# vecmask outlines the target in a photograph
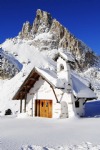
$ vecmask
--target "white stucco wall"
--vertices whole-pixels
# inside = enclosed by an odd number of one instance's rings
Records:
[[[48,100],[52,100],[53,108],[52,112],[53,116],[51,117],[56,118],[68,118],[76,115],[76,114],[80,116],[84,116],[84,107],[83,103],[86,101],[81,99],[79,101],[79,108],[76,108],[74,103],[75,101],[74,97],[73,97],[72,93],[67,93],[63,90],[57,89],[55,89],[55,92],[59,101],[59,102],[58,104],[52,89],[48,83],[40,77],[38,81],[35,84],[33,88],[31,88],[31,89],[27,95],[27,105],[26,109],[27,113],[31,116],[34,116],[35,114],[35,100],[37,99],[42,100],[40,99]],[[23,111],[24,109],[24,102],[23,100],[22,107],[23,105]]]
[[[40,77],[38,81],[35,84],[33,88],[31,88],[31,89],[27,95],[27,105],[26,109],[27,113],[31,116],[33,115],[34,117],[35,113],[35,101],[36,99],[43,100],[41,99],[48,100],[52,100],[53,108],[52,112],[53,114],[53,118],[67,118],[72,116],[73,114],[71,101],[71,97],[69,93],[65,93],[65,91],[58,89],[54,89],[56,94],[59,101],[59,102],[58,104],[52,89],[48,83]],[[22,102],[24,103],[24,101]],[[22,105],[24,106],[24,104]]]
[[[35,113],[35,100],[52,100],[53,108],[52,112],[53,114],[53,118],[58,118],[60,117],[61,109],[61,105],[59,102],[58,104],[52,89],[48,83],[40,77],[39,79],[35,84],[33,88],[31,88],[31,89],[27,95],[27,106],[26,110],[29,115],[32,115],[32,113],[34,117]],[[58,97],[60,97],[59,93],[62,93],[57,91],[59,90],[55,90],[56,92],[57,94],[58,92]],[[32,107],[33,105],[33,108]],[[33,110],[33,113],[32,111]]]

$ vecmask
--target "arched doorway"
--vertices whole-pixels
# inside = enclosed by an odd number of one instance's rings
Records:
[[[66,102],[64,101],[62,101],[61,104],[61,118],[68,118],[68,107]]]

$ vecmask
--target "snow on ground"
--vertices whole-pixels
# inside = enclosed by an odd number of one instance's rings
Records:
[[[92,144],[95,148],[95,150],[99,150],[100,148],[100,123],[100,119],[98,118],[86,118],[80,119],[76,118],[70,119],[55,119],[37,118],[0,118],[0,148],[3,150],[30,150],[34,149],[39,150],[44,148],[44,150],[48,150],[48,148],[52,148],[58,150],[72,150],[83,149],[85,150],[94,148],[92,146]]]
[[[23,150],[100,150],[100,145],[93,145],[93,144],[89,142],[84,142],[86,143],[83,143],[79,145],[68,146],[64,147],[60,146],[55,148],[44,147],[33,145],[24,146],[20,149]]]
[[[81,118],[61,119],[53,119],[43,118],[35,117],[37,118],[27,117],[25,114],[21,114],[17,116],[19,117],[13,116],[8,116],[0,117],[0,150],[100,150],[100,111],[99,107],[100,105],[100,101],[91,101],[86,104],[86,114],[87,118]]]

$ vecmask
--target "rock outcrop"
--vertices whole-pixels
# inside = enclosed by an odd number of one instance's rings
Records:
[[[29,38],[30,36],[30,32],[32,28],[32,27],[28,21],[27,22],[23,24],[22,30],[19,34],[21,38]]]
[[[14,61],[14,59],[12,62],[12,57],[11,59],[9,55],[8,57],[8,55],[4,53],[4,50],[3,52],[1,48],[0,51],[0,79],[4,79],[2,80],[7,79],[9,79],[15,76],[20,70],[17,65]]]

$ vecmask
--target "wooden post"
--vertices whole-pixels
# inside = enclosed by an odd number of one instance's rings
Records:
[[[22,113],[22,98],[20,101],[20,113]]]
[[[25,99],[24,108],[24,112],[26,112],[26,107],[27,95],[27,85],[25,88]]]
[[[32,118],[33,116],[33,97],[32,99]]]
[[[26,92],[25,99],[24,108],[24,112],[26,112],[26,102],[27,98],[27,94]]]

